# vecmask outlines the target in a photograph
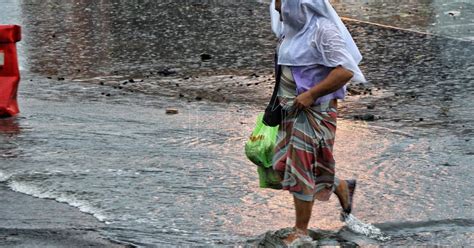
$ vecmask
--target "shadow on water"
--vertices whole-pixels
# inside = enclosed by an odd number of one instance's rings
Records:
[[[472,241],[474,229],[474,220],[470,219],[449,219],[445,220],[422,221],[418,222],[410,222],[390,223],[376,224],[376,226],[380,228],[389,235],[391,238],[389,245],[400,246],[424,245],[445,246],[455,246],[459,247],[470,246],[472,245]]]

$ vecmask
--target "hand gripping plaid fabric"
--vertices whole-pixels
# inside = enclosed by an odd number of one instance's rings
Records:
[[[296,85],[289,68],[284,66],[278,95],[281,103],[288,113],[279,128],[273,161],[273,169],[280,175],[283,189],[288,190],[301,200],[310,201],[316,199],[322,201],[328,201],[339,180],[335,177],[335,161],[333,157],[333,149],[336,127],[337,111],[334,100],[312,106],[304,110],[296,110],[293,106],[293,102],[296,95]]]

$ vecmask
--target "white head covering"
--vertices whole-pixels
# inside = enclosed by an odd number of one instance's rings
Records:
[[[281,14],[283,19],[282,28],[279,19],[275,20],[276,16],[272,13],[272,29],[278,35],[279,31],[284,37],[279,49],[279,54],[278,63],[282,65],[297,66],[315,65],[317,64],[329,67],[336,67],[340,65],[354,73],[353,81],[362,82],[366,82],[365,78],[358,65],[362,59],[361,55],[352,37],[340,18],[328,0],[282,0]]]

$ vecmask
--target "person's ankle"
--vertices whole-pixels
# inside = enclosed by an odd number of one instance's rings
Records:
[[[304,235],[308,235],[308,230],[307,228],[295,227],[294,226],[294,230],[295,234]]]

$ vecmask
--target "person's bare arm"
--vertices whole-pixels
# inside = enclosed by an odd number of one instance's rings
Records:
[[[307,108],[313,104],[315,100],[321,97],[336,91],[342,87],[353,77],[353,73],[346,69],[341,66],[338,66],[332,70],[328,76],[320,83],[316,85],[307,91],[297,96],[294,103],[296,108],[301,109]]]

